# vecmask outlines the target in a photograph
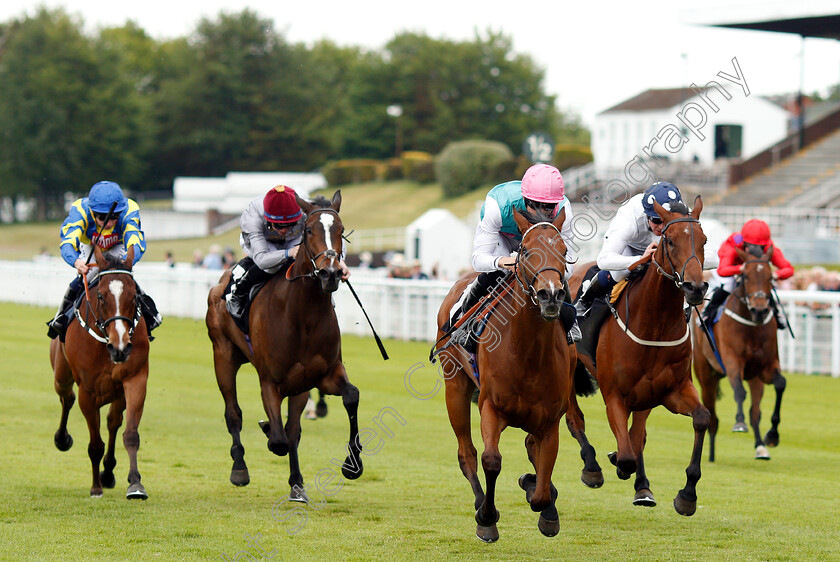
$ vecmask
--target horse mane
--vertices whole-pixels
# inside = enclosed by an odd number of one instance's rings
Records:
[[[527,208],[525,210],[520,212],[523,216],[531,225],[543,222],[553,223],[555,217],[552,217],[549,213],[544,211],[541,209],[532,210]]]
[[[125,260],[119,258],[115,256],[108,254],[104,254],[103,257],[105,261],[105,267],[101,270],[120,269],[125,268]]]
[[[682,201],[677,201],[670,204],[670,212],[679,214],[685,216],[689,215],[690,210],[686,204]]]
[[[754,244],[745,244],[745,250],[747,254],[758,259],[760,259],[763,255],[763,249],[761,246]]]
[[[322,195],[319,195],[310,200],[310,203],[319,208],[325,208],[330,207],[331,201]]]

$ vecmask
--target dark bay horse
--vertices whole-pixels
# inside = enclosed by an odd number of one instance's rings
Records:
[[[710,410],[711,416],[709,427],[709,461],[715,461],[715,441],[719,422],[716,412],[716,400],[719,394],[719,382],[725,376],[733,389],[737,410],[734,431],[747,431],[744,421],[743,403],[747,397],[743,382],[747,380],[751,393],[750,423],[755,437],[755,459],[766,460],[770,458],[767,446],[778,446],[781,403],[787,380],[781,375],[777,344],[777,326],[771,306],[773,285],[771,260],[773,249],[772,245],[767,251],[756,256],[737,249],[744,266],[734,291],[724,304],[722,318],[712,327],[720,359],[716,358],[710,345],[700,329],[694,329],[694,372],[702,390],[703,403]],[[761,415],[760,405],[766,384],[774,384],[776,399],[771,421],[771,427],[762,440],[759,428]],[[696,324],[702,321],[695,317]]]
[[[220,283],[209,292],[206,323],[213,348],[215,374],[225,405],[225,420],[232,439],[231,455],[233,462],[230,479],[237,486],[247,485],[250,480],[240,436],[242,425],[242,413],[237,401],[236,376],[241,365],[250,361],[258,373],[263,403],[269,421],[259,424],[268,437],[268,449],[279,456],[289,454],[291,501],[308,501],[299,467],[298,450],[301,430],[300,419],[310,390],[315,387],[327,394],[341,396],[350,421],[349,453],[342,467],[342,474],[350,480],[362,475],[357,414],[359,398],[358,389],[350,383],[342,361],[340,332],[331,296],[338,288],[342,272],[339,266],[344,228],[338,214],[341,202],[340,192],[336,191],[331,201],[321,208],[298,197],[297,202],[306,214],[303,240],[294,263],[285,275],[276,275],[269,280],[251,303],[249,319],[250,344],[231,319],[222,296],[230,276],[230,271],[223,273]],[[287,424],[282,423],[281,404],[288,397]]]
[[[620,479],[627,479],[636,472],[634,505],[656,506],[645,471],[643,453],[646,440],[646,421],[653,407],[663,405],[673,413],[691,416],[695,435],[691,461],[686,471],[687,483],[674,499],[674,507],[681,515],[692,515],[696,509],[696,485],[700,477],[700,466],[704,436],[709,423],[709,412],[701,403],[691,378],[691,343],[682,303],[701,304],[708,285],[703,280],[704,247],[706,238],[698,221],[703,204],[698,196],[694,210],[687,215],[667,211],[656,202],[655,209],[665,224],[658,246],[643,274],[625,288],[614,305],[615,312],[600,327],[595,363],[583,353],[578,356],[588,371],[596,376],[606,407],[608,421],[617,441],[618,451],[609,455]],[[576,293],[591,263],[579,267],[570,281],[571,290]],[[628,433],[628,420],[632,413],[633,421]]]
[[[564,283],[566,246],[559,233],[566,213],[562,210],[553,222],[545,216],[515,213],[515,220],[522,237],[514,276],[479,340],[476,354],[480,385],[470,364],[470,355],[459,345],[448,345],[441,327],[449,320],[449,312],[476,274],[468,274],[457,281],[444,300],[438,315],[438,349],[445,347],[440,353],[441,366],[445,374],[446,402],[450,421],[457,438],[459,464],[474,493],[478,537],[488,543],[498,540],[497,522],[499,517],[495,504],[496,481],[501,469],[501,457],[498,446],[502,431],[509,426],[522,428],[528,434],[525,440],[527,453],[536,473],[523,475],[519,482],[533,511],[540,512],[538,528],[547,537],[559,533],[559,517],[554,504],[558,493],[550,481],[558,450],[558,428],[560,420],[575,401],[573,370],[576,361],[575,348],[567,345],[563,324],[558,320],[565,295]],[[476,386],[480,389],[478,404],[484,451],[481,456],[487,490],[485,495],[477,474],[477,452],[472,442],[470,421],[471,397]],[[587,475],[591,487],[601,486],[603,478],[591,445],[585,443],[589,460]],[[569,429],[583,437],[583,419],[578,408],[575,427],[569,420]]]
[[[100,271],[96,290],[77,312],[77,319],[70,323],[63,344],[57,337],[50,342],[50,357],[55,377],[55,388],[62,406],[60,425],[54,437],[55,446],[63,452],[71,448],[73,441],[67,430],[68,414],[75,400],[74,383],[78,385],[79,406],[86,419],[90,435],[88,453],[91,461],[93,481],[90,493],[91,497],[102,497],[102,488],[113,488],[115,484],[114,469],[116,465],[115,450],[116,435],[126,411],[126,428],[123,434],[123,443],[129,455],[130,465],[126,498],[131,499],[147,499],[137,466],[137,453],[140,443],[138,429],[144,406],[148,373],[149,340],[145,322],[141,315],[132,269],[134,250],[130,248],[124,262],[109,261],[96,246],[94,255]],[[100,435],[100,407],[111,404],[107,418],[109,435],[107,453]],[[104,453],[103,471],[98,470]]]

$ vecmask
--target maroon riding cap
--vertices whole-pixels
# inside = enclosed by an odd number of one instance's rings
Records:
[[[280,185],[271,189],[264,198],[264,216],[268,221],[276,223],[293,223],[299,220],[302,215],[302,211],[296,200],[295,192],[291,187]]]

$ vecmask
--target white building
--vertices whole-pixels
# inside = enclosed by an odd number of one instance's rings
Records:
[[[639,178],[640,170],[630,175],[626,171],[632,164],[649,163],[657,156],[671,162],[694,162],[708,167],[720,158],[747,159],[783,139],[788,133],[789,112],[772,102],[753,94],[746,94],[743,88],[711,81],[703,89],[697,88],[651,89],[601,112],[596,116],[593,129],[592,146],[594,161],[599,176],[614,176],[620,173]]]
[[[472,244],[475,232],[466,224],[446,209],[429,209],[405,228],[405,257],[411,260],[419,260],[423,271],[429,273],[433,270],[437,271],[439,279],[455,280],[466,270],[471,269]]]

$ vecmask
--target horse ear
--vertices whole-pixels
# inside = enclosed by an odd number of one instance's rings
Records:
[[[97,244],[94,248],[94,258],[100,270],[104,270],[107,265],[107,261],[104,256],[100,248]]]
[[[341,197],[340,190],[337,190],[333,196],[331,203],[331,207],[335,212],[339,212],[341,204]]]
[[[671,214],[670,212],[663,207],[654,199],[653,206],[654,204],[654,209],[662,220],[667,223]]]
[[[691,216],[696,219],[699,219],[700,214],[703,208],[703,204],[700,194],[695,199],[694,203],[694,207],[691,212]]]
[[[743,263],[749,260],[750,258],[747,252],[743,249],[735,245],[735,249],[736,253]]]
[[[767,249],[763,254],[761,259],[766,261],[770,261],[774,252],[774,245],[770,244]]]
[[[125,270],[131,271],[134,263],[134,258],[135,254],[134,249],[134,245],[130,246],[125,258],[124,264]]]
[[[514,218],[520,233],[524,234],[530,227],[530,224],[526,218],[520,213],[518,209],[514,208]]]
[[[308,214],[314,209],[314,205],[302,198],[295,192],[295,198],[297,203],[303,211],[304,213]]]
[[[565,205],[558,214],[553,222],[553,226],[559,230],[560,230],[566,218],[566,210]]]

